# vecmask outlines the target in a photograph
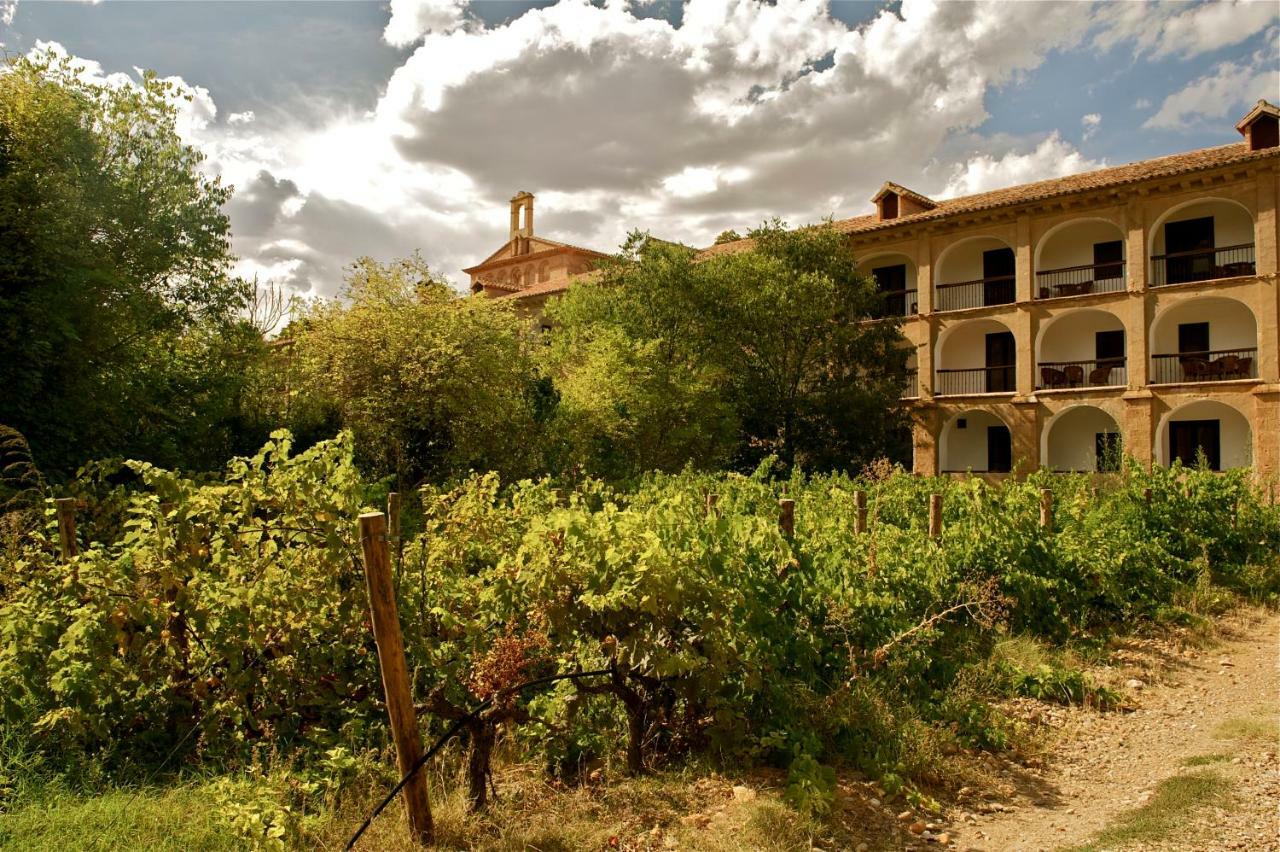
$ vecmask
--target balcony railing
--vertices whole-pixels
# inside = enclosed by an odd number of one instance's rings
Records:
[[[1126,290],[1124,261],[1068,267],[1037,272],[1037,298],[1042,299],[1098,293],[1121,292]]]
[[[1256,270],[1254,244],[1250,243],[1224,247],[1152,256],[1152,287],[1164,285],[1254,275]]]
[[[1256,348],[1239,349],[1153,355],[1152,384],[1224,381],[1239,379],[1258,378]]]
[[[936,285],[937,301],[936,309],[941,311],[956,310],[1014,303],[1015,299],[1015,276],[1002,276],[971,281]]]
[[[919,389],[918,370],[913,368],[909,368],[905,371],[904,384],[904,388],[901,399],[911,399],[918,398],[920,394]]]
[[[936,394],[941,395],[959,395],[993,393],[1013,393],[1016,387],[1015,367],[1011,365],[993,367],[962,369],[938,369],[937,374],[937,383]]]
[[[1123,386],[1127,384],[1127,371],[1124,357],[1097,360],[1040,362],[1040,382],[1038,389],[1046,390],[1091,387]]]
[[[883,301],[881,312],[877,314],[877,318],[915,316],[918,312],[917,289],[906,289],[893,291],[881,291],[880,295]]]

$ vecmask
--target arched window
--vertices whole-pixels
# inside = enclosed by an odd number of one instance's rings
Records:
[[[538,271],[538,282],[545,282],[549,280],[549,270],[547,261],[544,261],[539,264]]]

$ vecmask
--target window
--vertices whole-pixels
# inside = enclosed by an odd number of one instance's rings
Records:
[[[1011,392],[1015,390],[1015,346],[1014,335],[1010,332],[987,333],[985,358],[986,374],[986,393]]]
[[[1110,331],[1095,332],[1095,357],[1097,361],[1122,361],[1125,357],[1125,334],[1123,330],[1114,330]]]
[[[1094,244],[1093,249],[1094,276],[1095,280],[1109,280],[1123,277],[1123,242],[1118,240]]]
[[[896,316],[903,316],[907,314],[907,296],[905,292],[907,288],[906,264],[894,265],[874,268],[871,275],[876,279],[878,291],[884,295],[884,310],[887,315]],[[915,306],[913,302],[911,313],[915,313]]]
[[[983,305],[1009,304],[1014,302],[1014,289],[1015,261],[1013,249],[1008,248],[983,251],[983,281],[984,298]]]
[[[1176,421],[1169,423],[1170,461],[1180,460],[1184,465],[1195,467],[1198,463],[1199,458],[1202,453],[1210,470],[1221,470],[1220,443],[1220,420],[1214,420]]]
[[[1003,425],[987,427],[987,472],[1009,473],[1012,467],[1011,436],[1008,428]]]
[[[1198,322],[1196,323],[1183,323],[1178,325],[1178,354],[1201,354],[1210,352],[1209,322]]]
[[[1100,432],[1095,434],[1095,468],[1097,472],[1117,472],[1120,468],[1120,461],[1122,452],[1120,434],[1112,432]]]
[[[1166,261],[1166,282],[1173,283],[1206,280],[1213,277],[1213,270],[1215,238],[1213,216],[1166,223],[1164,227]]]
[[[543,261],[538,268],[538,280],[540,283],[549,281],[549,270],[547,262]]]

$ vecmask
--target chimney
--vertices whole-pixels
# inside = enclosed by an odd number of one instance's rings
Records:
[[[533,208],[534,196],[526,191],[519,191],[510,201],[510,240],[519,240],[515,248],[514,254],[526,254],[529,250],[529,239],[533,234]]]
[[[1265,100],[1259,100],[1251,110],[1237,123],[1236,128],[1244,137],[1249,150],[1255,151],[1280,147],[1280,109]]]

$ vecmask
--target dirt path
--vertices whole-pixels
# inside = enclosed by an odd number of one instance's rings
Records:
[[[1041,769],[1011,766],[1000,769],[1006,797],[999,802],[976,797],[961,800],[948,827],[955,848],[997,852],[1085,847],[1101,849],[1280,850],[1280,770],[1277,714],[1280,710],[1280,616],[1245,610],[1225,620],[1216,641],[1185,650],[1165,641],[1135,640],[1119,650],[1115,667],[1103,673],[1104,679],[1126,689],[1136,707],[1132,712],[1097,713],[1075,709],[1055,711],[1050,721],[1060,732]],[[1172,830],[1149,830],[1153,820],[1163,820]]]

